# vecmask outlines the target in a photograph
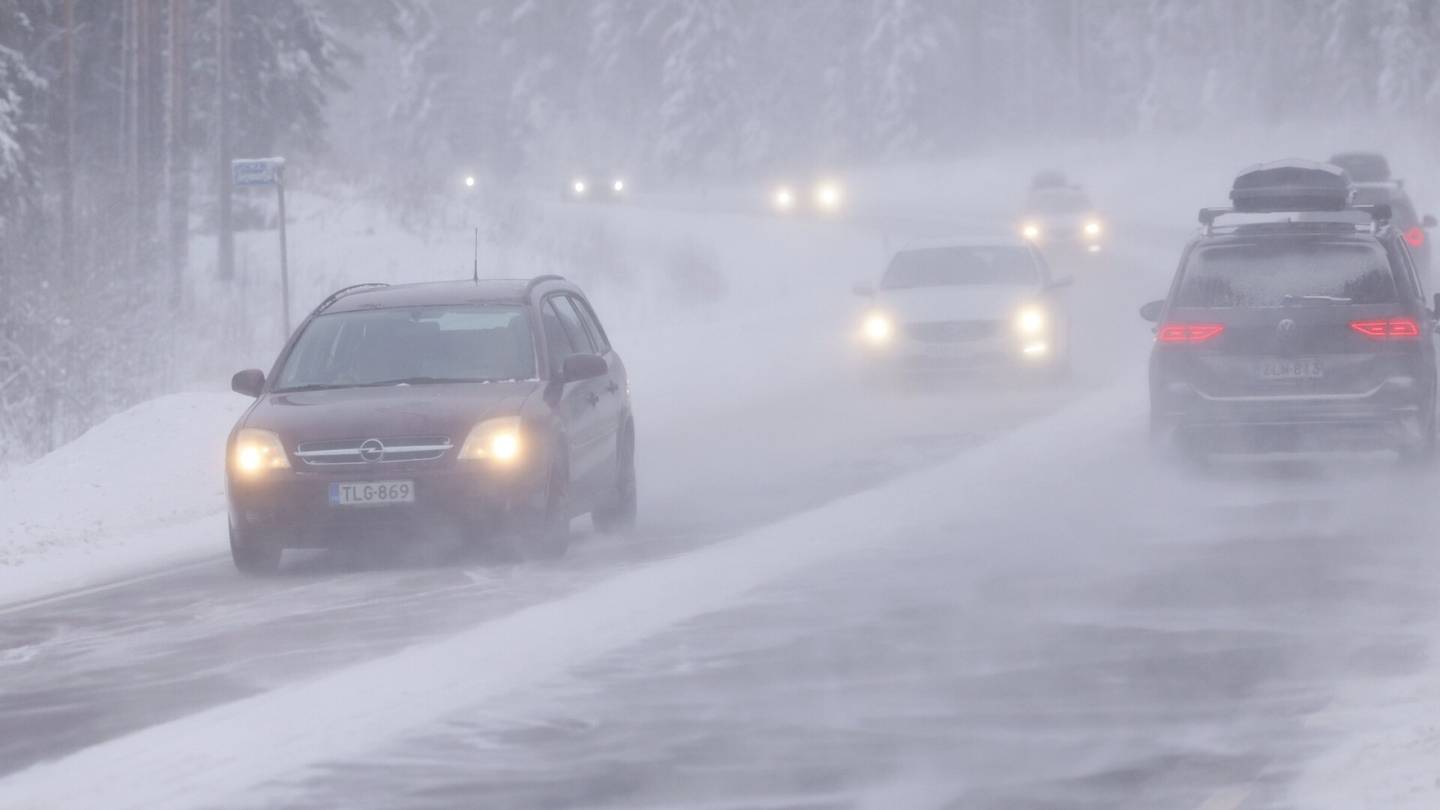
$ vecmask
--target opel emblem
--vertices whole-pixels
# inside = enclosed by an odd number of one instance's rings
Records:
[[[359,453],[361,457],[365,462],[374,463],[383,460],[385,453],[385,448],[382,442],[377,439],[370,439],[363,442],[359,448]]]
[[[1282,338],[1287,338],[1292,336],[1296,325],[1292,319],[1285,318],[1279,321],[1276,328],[1277,335]]]

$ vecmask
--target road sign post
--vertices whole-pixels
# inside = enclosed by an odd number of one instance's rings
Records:
[[[238,159],[231,162],[233,185],[237,187],[251,187],[273,185],[277,188],[278,201],[280,264],[282,299],[282,319],[283,337],[288,339],[291,330],[286,227],[285,186],[284,181],[285,159],[281,157],[255,159]]]

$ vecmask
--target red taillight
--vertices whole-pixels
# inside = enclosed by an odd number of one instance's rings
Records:
[[[1223,324],[1199,323],[1171,323],[1160,326],[1156,333],[1158,341],[1162,343],[1199,343],[1207,341],[1222,333],[1225,328]]]
[[[1425,231],[1420,227],[1416,226],[1409,229],[1404,232],[1404,240],[1412,247],[1418,248],[1424,245],[1426,238]]]
[[[1350,327],[1361,334],[1373,339],[1387,340],[1392,339],[1417,339],[1420,335],[1420,327],[1417,321],[1411,318],[1402,317],[1376,320],[1354,321],[1350,322]]]

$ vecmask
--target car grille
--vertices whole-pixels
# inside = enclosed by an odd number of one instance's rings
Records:
[[[983,340],[999,334],[1002,322],[990,320],[970,320],[968,321],[956,321],[913,323],[905,325],[905,332],[912,339],[923,342],[936,343],[954,343]]]
[[[422,436],[372,439],[352,439],[305,442],[297,446],[296,455],[308,465],[317,466],[355,464],[428,461],[440,458],[454,447],[446,436]]]

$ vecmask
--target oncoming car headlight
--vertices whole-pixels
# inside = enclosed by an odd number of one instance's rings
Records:
[[[1093,238],[1100,236],[1102,232],[1102,225],[1100,221],[1091,219],[1085,222],[1083,229],[1084,234],[1088,237]]]
[[[248,475],[257,475],[267,470],[289,469],[290,465],[282,443],[278,435],[268,430],[246,428],[238,432],[231,448],[231,465],[235,472]]]
[[[1045,330],[1047,325],[1047,319],[1045,310],[1038,306],[1030,305],[1021,308],[1017,313],[1015,319],[1015,328],[1023,336],[1034,336],[1042,334]]]
[[[576,178],[571,185],[571,190],[574,196],[580,197],[585,195],[588,189],[588,185],[584,179]]]
[[[524,447],[519,416],[486,419],[472,428],[462,446],[458,457],[462,460],[487,460],[507,464],[518,460],[523,453]]]
[[[834,182],[826,181],[817,185],[814,191],[814,205],[822,211],[831,212],[839,210],[843,201],[843,192],[840,186]]]
[[[884,313],[878,312],[871,312],[865,318],[862,325],[862,336],[867,342],[877,345],[886,343],[892,338],[894,331],[894,325],[892,319]]]
[[[773,191],[771,201],[774,208],[778,211],[784,213],[790,212],[794,208],[796,200],[794,192],[789,186],[779,186]]]
[[[1021,225],[1021,233],[1024,238],[1031,241],[1038,240],[1041,235],[1041,228],[1036,222],[1027,222]]]

